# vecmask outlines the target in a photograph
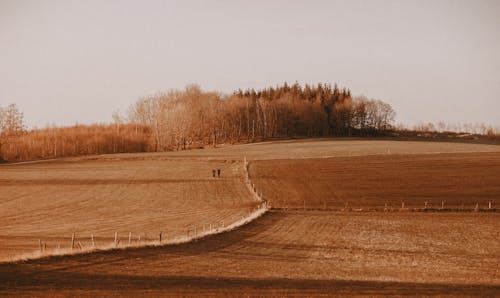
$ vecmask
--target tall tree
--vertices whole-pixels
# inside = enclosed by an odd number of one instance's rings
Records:
[[[4,158],[2,150],[5,146],[11,143],[11,139],[15,137],[20,135],[24,130],[24,116],[22,112],[20,112],[16,104],[10,104],[5,108],[1,109],[0,114],[0,160],[3,160]],[[18,149],[19,148],[15,147],[16,154],[18,153]]]
[[[1,121],[1,126],[2,124],[1,130],[4,135],[11,136],[16,135],[22,133],[24,130],[24,113],[20,112],[16,104],[9,104],[3,111],[3,121]]]

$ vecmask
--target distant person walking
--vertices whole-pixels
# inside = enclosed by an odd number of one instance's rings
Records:
[[[215,168],[213,171],[212,169],[213,175],[214,179],[215,178],[216,172]]]
[[[217,173],[219,178],[220,178],[221,170],[219,169],[218,168]]]

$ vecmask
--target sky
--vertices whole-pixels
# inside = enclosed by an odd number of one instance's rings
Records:
[[[187,84],[198,83],[204,90],[230,93],[239,88],[264,88],[286,82],[312,83],[325,82],[349,88],[353,94],[384,100],[392,105],[397,114],[397,122],[411,125],[421,122],[479,122],[500,126],[500,1],[408,1],[291,1],[254,0],[203,1],[59,0],[0,0],[0,107],[15,102],[24,113],[28,127],[43,127],[49,124],[68,125],[79,123],[110,122],[114,111],[125,113],[129,105],[141,97],[172,89],[183,89]]]

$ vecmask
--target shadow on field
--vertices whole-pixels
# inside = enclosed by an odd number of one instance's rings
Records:
[[[12,263],[0,264],[0,280],[11,275],[9,271],[18,268],[26,268],[35,267],[38,271],[43,270],[43,272],[62,271],[69,269],[76,270],[88,267],[103,265],[111,266],[128,260],[139,259],[151,262],[164,259],[175,260],[176,258],[194,256],[223,250],[237,243],[244,243],[246,239],[256,235],[256,233],[261,233],[274,226],[277,222],[286,217],[285,213],[272,212],[263,215],[260,219],[252,222],[239,229],[237,233],[231,231],[207,236],[201,239],[182,244],[174,245],[135,247],[131,247],[124,249],[118,249],[93,252],[73,255],[49,256],[42,258]]]
[[[389,295],[419,295],[428,296],[433,295],[472,296],[496,296],[500,291],[500,286],[466,285],[410,283],[362,281],[318,280],[275,278],[267,279],[219,278],[180,276],[146,276],[114,275],[85,274],[62,272],[38,272],[34,269],[29,272],[19,272],[13,271],[7,274],[2,269],[0,287],[0,292],[10,296],[35,291],[39,295],[43,295],[44,291],[52,292],[83,291],[112,291],[117,295],[126,295],[128,291],[138,292],[163,291],[169,294],[179,294],[188,292],[202,294],[210,293],[255,294],[299,293],[320,294]]]
[[[253,263],[257,259],[266,259],[266,254],[260,250],[267,247],[282,249],[280,244],[256,241],[250,238],[271,229],[288,216],[286,212],[271,211],[258,220],[252,222],[237,231],[210,236],[198,241],[180,245],[136,248],[97,252],[91,254],[67,256],[58,256],[18,263],[0,264],[0,296],[50,296],[54,295],[77,296],[81,295],[112,296],[122,296],[143,294],[166,295],[212,295],[245,296],[249,295],[264,296],[303,295],[308,296],[322,294],[351,295],[372,295],[463,296],[497,296],[500,292],[500,285],[460,285],[448,283],[421,283],[386,281],[342,280],[312,279],[279,277],[261,278],[236,276],[232,277],[223,277],[217,273],[204,271],[216,264],[211,258],[215,253],[234,264],[241,262]],[[170,271],[168,267],[184,268],[187,264],[182,262],[204,259],[210,266],[192,271],[186,268],[185,275]],[[307,250],[313,247],[288,243],[286,247],[293,250]],[[127,274],[128,267],[134,265],[139,262],[140,271]],[[243,254],[238,249],[246,246],[252,248]],[[122,270],[106,273],[109,268],[118,268]],[[274,258],[281,260],[281,256],[274,254]],[[199,259],[191,258],[202,255]]]

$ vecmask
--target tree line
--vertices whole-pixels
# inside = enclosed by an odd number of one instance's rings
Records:
[[[4,108],[0,107],[0,161],[18,161],[37,160],[72,156],[113,153],[138,152],[146,152],[148,148],[148,128],[125,123],[116,122],[112,124],[77,125],[66,127],[60,127],[50,126],[40,129],[27,130],[24,123],[24,115],[14,103]]]
[[[151,152],[187,149],[229,143],[253,142],[273,138],[347,136],[368,136],[381,135],[393,128],[395,113],[390,105],[380,100],[369,99],[363,96],[353,97],[348,89],[327,84],[305,85],[283,83],[278,86],[261,89],[238,90],[229,95],[204,91],[198,85],[190,85],[181,90],[173,90],[141,98],[131,105],[125,115],[113,114],[114,121],[110,124],[78,125],[66,127],[47,127],[42,129],[26,130],[23,115],[14,104],[0,109],[0,160],[16,161],[42,159],[91,154],[134,152]]]
[[[353,97],[348,89],[340,89],[335,85],[319,84],[315,86],[294,84],[290,86],[286,83],[280,86],[257,90],[239,90],[230,95],[224,95],[214,92],[203,92],[198,85],[189,85],[183,90],[175,90],[141,98],[129,108],[127,122],[151,128],[150,151],[159,151],[176,150],[225,143],[251,142],[270,138],[377,135],[391,129],[396,114],[390,105],[380,100],[372,100],[365,97]]]

